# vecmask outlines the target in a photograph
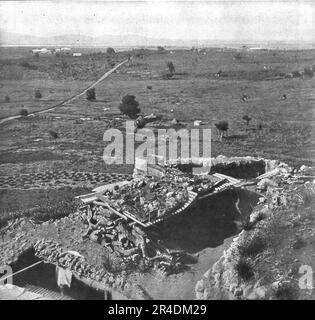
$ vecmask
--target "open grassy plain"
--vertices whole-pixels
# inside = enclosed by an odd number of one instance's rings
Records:
[[[82,49],[83,57],[61,56],[32,56],[28,48],[0,48],[0,119],[19,114],[23,107],[30,113],[49,108],[81,91],[129,54],[134,58],[96,87],[96,100],[88,101],[84,96],[44,114],[13,120],[0,125],[0,174],[4,176],[22,174],[32,174],[48,171],[68,171],[132,173],[133,165],[106,165],[102,159],[105,143],[102,138],[105,130],[112,127],[122,128],[126,117],[119,114],[118,105],[125,94],[133,94],[139,102],[143,114],[155,113],[163,117],[162,124],[169,125],[174,117],[185,127],[193,127],[193,120],[202,120],[205,127],[213,126],[218,120],[229,121],[229,136],[221,142],[217,133],[213,129],[212,144],[213,157],[222,154],[227,156],[250,155],[282,160],[292,165],[311,164],[314,157],[314,121],[315,81],[313,77],[294,75],[294,71],[302,71],[315,65],[315,50],[256,50],[208,49],[199,53],[188,50],[163,51],[143,50],[106,54],[105,49]],[[175,75],[168,81],[166,77],[168,61],[172,61],[175,67]],[[242,118],[245,114],[253,119],[247,127]],[[35,98],[35,90],[40,90],[42,98]],[[244,93],[250,98],[245,102],[240,100]],[[9,190],[1,197],[7,197],[15,190]],[[58,138],[52,137],[51,132],[57,133]],[[220,77],[215,75],[221,69]],[[24,202],[27,207],[31,204]],[[31,189],[25,192],[32,193]]]

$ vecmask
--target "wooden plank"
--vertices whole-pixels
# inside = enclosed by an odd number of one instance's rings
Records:
[[[98,205],[101,205],[107,208],[117,215],[126,220],[127,220],[125,215],[121,213],[116,210],[110,205],[109,200],[105,197],[101,195],[98,195],[98,199],[99,199],[103,202],[98,202],[96,201]]]
[[[125,216],[117,211],[118,210],[113,209],[111,206],[106,203],[98,201],[93,201],[94,204],[99,205],[105,207],[110,210],[114,213],[119,216],[125,220],[127,220],[126,216]]]
[[[212,175],[223,180],[224,179],[225,179],[229,181],[233,184],[241,183],[240,182],[240,180],[235,178],[233,178],[233,177],[218,173],[215,173]]]

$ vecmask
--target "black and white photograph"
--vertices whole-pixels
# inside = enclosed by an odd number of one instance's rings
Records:
[[[315,300],[315,77],[315,2],[287,0],[182,0],[119,0],[28,0],[24,1],[0,1],[0,300],[103,300],[104,316],[127,315],[134,318],[151,315],[210,315],[209,300]]]

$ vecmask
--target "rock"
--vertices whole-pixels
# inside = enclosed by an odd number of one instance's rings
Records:
[[[272,283],[271,286],[273,289],[277,290],[280,286],[280,281],[276,281]]]
[[[211,273],[211,269],[207,270],[204,274],[204,277],[208,279],[210,279]],[[214,266],[216,263],[213,265],[212,271],[213,273],[213,270]],[[214,272],[214,273],[218,273],[216,272]]]
[[[221,265],[218,260],[217,262],[213,264],[212,268],[212,272],[215,273],[220,273],[221,269]]]
[[[197,300],[203,300],[204,298],[204,292],[196,292],[196,295],[195,296]]]
[[[238,286],[236,283],[231,283],[233,284],[230,284],[229,290],[233,295]]]
[[[246,296],[246,299],[251,300],[255,300],[259,299],[259,297],[254,290],[253,292],[252,292]]]
[[[243,295],[246,299],[248,295],[252,293],[251,292],[253,291],[253,285],[249,285],[245,286],[244,284],[243,291]]]
[[[265,286],[259,286],[261,287],[257,287],[254,291],[257,296],[261,299],[264,299],[265,298],[268,291],[268,288]]]
[[[214,278],[215,286],[218,287],[220,286],[220,281],[221,277],[220,273],[216,273],[214,276]]]
[[[196,294],[197,292],[201,292],[203,293],[205,287],[204,284],[204,280],[203,279],[199,280],[196,284],[195,289]]]

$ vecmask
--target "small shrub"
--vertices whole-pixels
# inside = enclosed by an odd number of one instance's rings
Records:
[[[241,231],[242,230],[249,231],[253,229],[254,225],[254,223],[250,221],[249,217],[241,217],[240,220],[238,220],[234,221],[236,225],[237,229]]]
[[[168,61],[167,64],[167,66],[171,75],[173,75],[175,71],[175,67],[172,61]]]
[[[41,99],[42,98],[42,94],[41,94],[40,90],[35,90],[35,98],[37,99]]]
[[[54,139],[57,139],[59,137],[58,133],[53,130],[49,130],[48,132],[50,136]]]
[[[6,103],[10,102],[10,97],[7,95],[6,95],[4,100]]]
[[[236,263],[235,268],[235,269],[239,276],[241,278],[245,281],[247,281],[251,280],[254,276],[254,272],[252,263],[247,259],[242,258]]]
[[[141,110],[139,107],[139,102],[135,100],[135,97],[136,96],[127,94],[127,95],[122,98],[122,101],[120,105],[119,106],[119,110],[124,114],[128,116],[132,119],[136,119]]]
[[[294,71],[292,72],[293,76],[294,77],[302,77],[302,73],[299,71]]]
[[[86,95],[87,100],[92,101],[90,100],[94,100],[96,99],[96,95],[95,88],[90,88],[92,89],[87,90]]]
[[[20,110],[19,114],[22,116],[27,116],[28,114],[28,110],[24,108]]]

